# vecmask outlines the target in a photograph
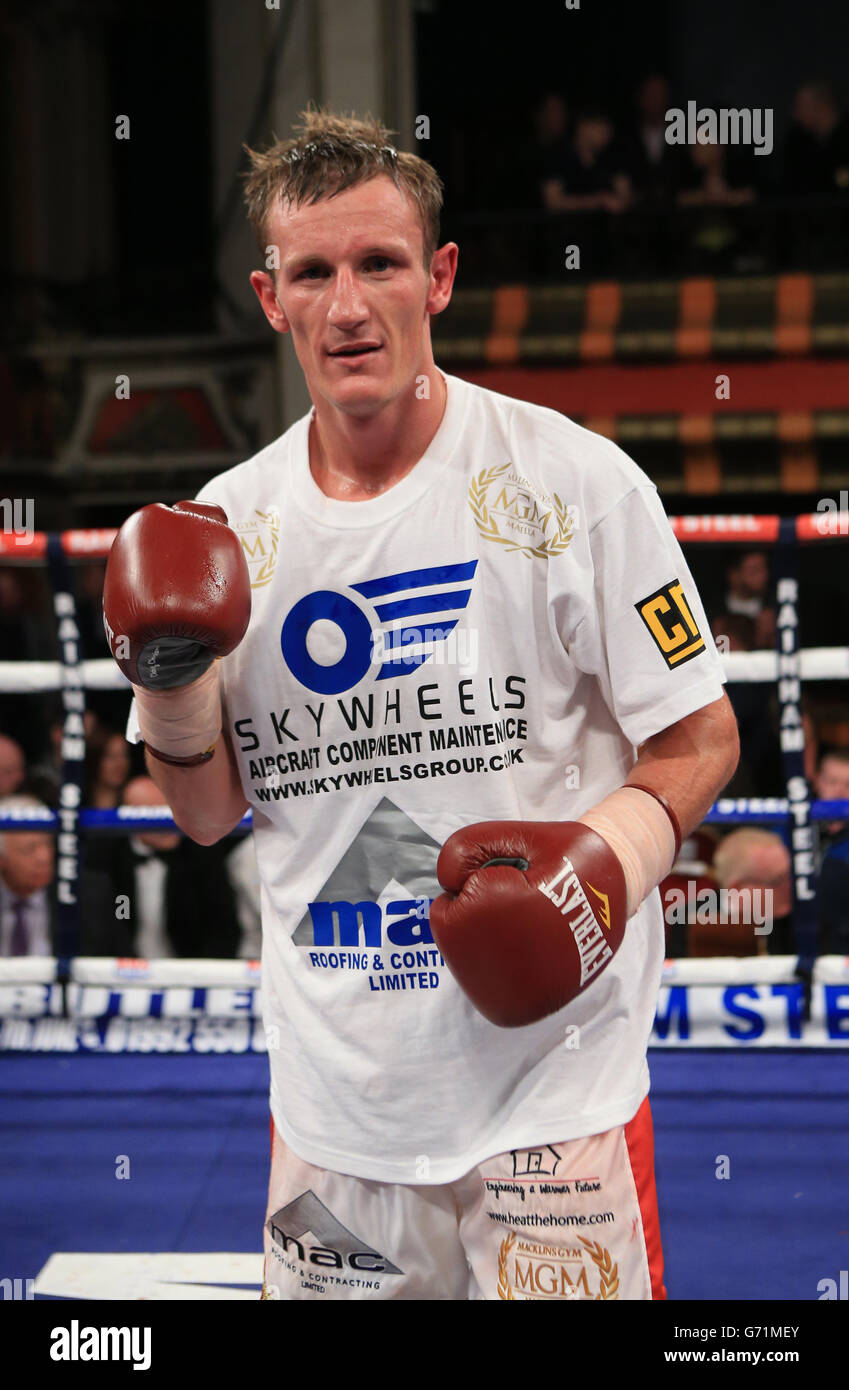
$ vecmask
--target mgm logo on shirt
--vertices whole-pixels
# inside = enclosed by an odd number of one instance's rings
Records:
[[[564,1246],[534,1242],[512,1232],[500,1245],[498,1259],[498,1296],[504,1301],[520,1301],[532,1299],[573,1299],[598,1301],[619,1300],[619,1266],[613,1261],[609,1251],[599,1243],[578,1236],[579,1245]]]
[[[278,510],[272,507],[264,511],[256,509],[252,520],[235,522],[232,527],[239,537],[248,566],[252,590],[263,587],[271,581],[276,567],[278,555],[280,519]]]
[[[484,539],[531,557],[546,558],[562,553],[571,542],[578,509],[565,504],[557,494],[549,495],[541,490],[509,463],[480,471],[470,485],[468,500],[479,531]]]

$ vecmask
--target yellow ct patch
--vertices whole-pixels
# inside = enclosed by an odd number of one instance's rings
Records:
[[[681,583],[676,579],[640,601],[635,606],[668,666],[672,669],[699,654],[705,647],[705,641],[701,634],[685,597]]]

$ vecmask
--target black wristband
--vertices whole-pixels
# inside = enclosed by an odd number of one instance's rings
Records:
[[[190,768],[203,764],[211,760],[215,751],[214,746],[206,751],[188,758],[175,758],[158,751],[149,744],[145,743],[146,750],[158,760],[171,766]]]

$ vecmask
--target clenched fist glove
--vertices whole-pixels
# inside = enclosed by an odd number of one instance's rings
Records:
[[[222,720],[216,659],[230,653],[242,640],[251,616],[250,578],[239,538],[228,526],[226,514],[219,506],[183,500],[172,507],[154,503],[134,513],[122,526],[110,550],[104,583],[103,602],[104,624],[111,652],[134,688],[141,733],[150,752],[162,761],[181,766],[194,766],[211,758]]]
[[[482,1015],[500,1027],[530,1025],[563,1008],[592,983],[612,959],[625,934],[626,923],[648,893],[669,872],[680,845],[680,829],[664,798],[650,789],[631,785],[618,789],[577,822],[483,822],[458,830],[446,841],[438,859],[437,874],[444,893],[433,902],[429,921],[435,942],[458,983]]]

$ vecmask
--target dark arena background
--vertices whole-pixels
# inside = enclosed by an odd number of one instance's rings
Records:
[[[124,741],[131,691],[110,655],[100,616],[105,562],[117,530],[138,507],[193,497],[210,478],[250,457],[304,415],[311,405],[290,339],[270,332],[247,277],[259,262],[241,201],[245,151],[286,136],[307,103],[380,116],[406,149],[432,162],[446,185],[441,237],[460,246],[454,297],[432,326],[435,360],[444,371],[491,390],[556,410],[619,445],[655,483],[701,594],[741,732],[741,763],[661,886],[667,951],[649,1054],[659,1210],[670,1304],[687,1303],[686,1320],[799,1324],[797,1304],[849,1298],[849,65],[849,7],[837,0],[532,3],[506,7],[465,0],[88,0],[2,0],[0,278],[0,922],[0,1290],[23,1304],[67,1300],[88,1320],[90,1301],[258,1301],[262,1282],[262,1224],[268,1172],[268,1061],[260,1005],[260,912],[250,817],[228,838],[204,848],[178,832],[166,806],[144,799],[142,747]],[[13,840],[26,836],[45,859],[47,936],[39,943],[8,915]],[[164,854],[154,923],[115,914],[119,896],[133,897],[137,856]],[[255,581],[277,542],[271,526],[241,537]],[[771,893],[769,921],[727,910]],[[538,1275],[533,1297],[553,1296]]]

